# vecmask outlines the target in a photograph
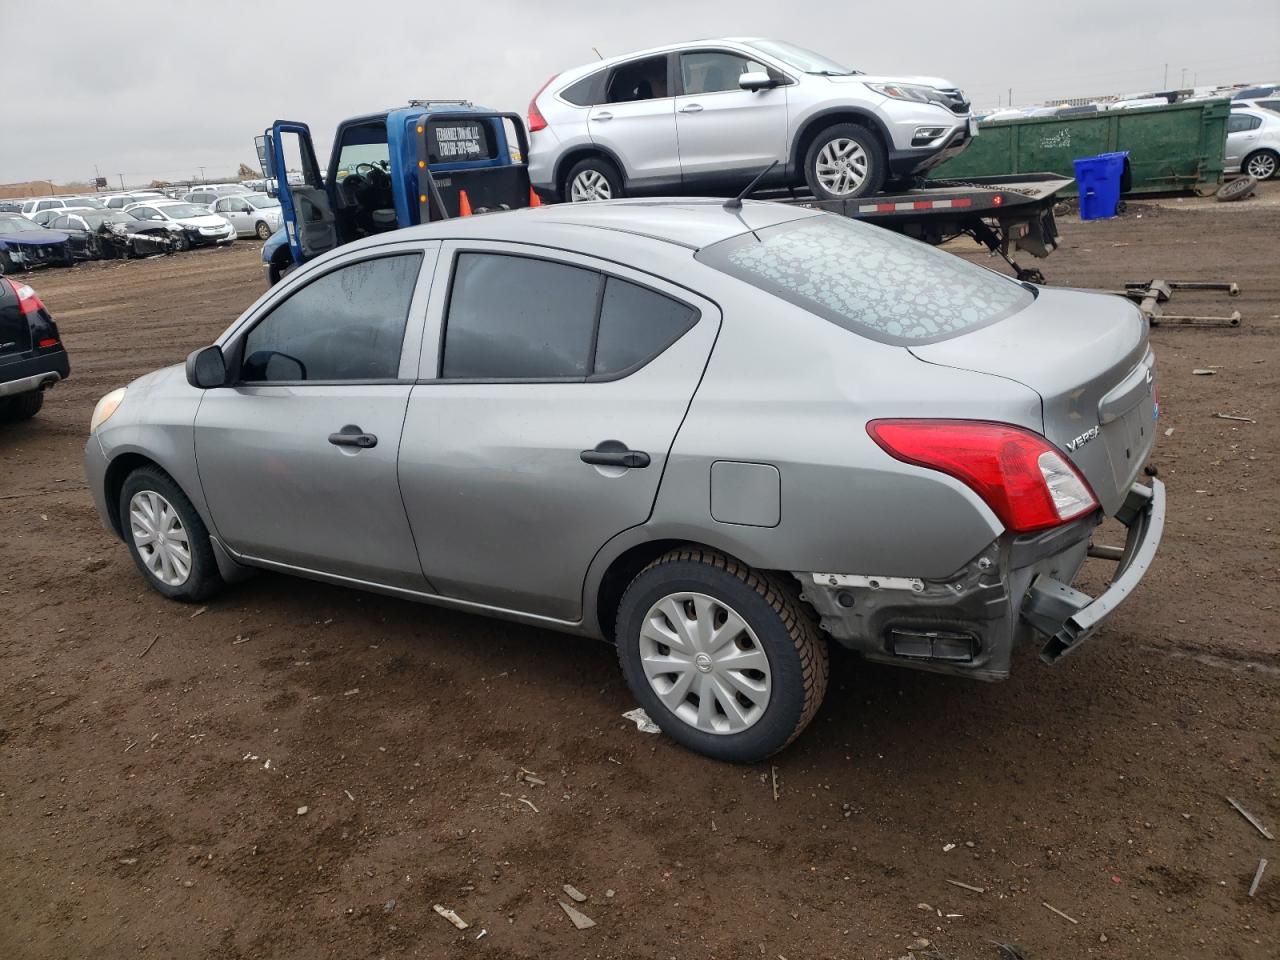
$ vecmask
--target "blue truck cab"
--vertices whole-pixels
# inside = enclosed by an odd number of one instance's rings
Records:
[[[269,286],[290,270],[338,246],[370,235],[469,213],[528,206],[532,199],[527,168],[528,142],[520,116],[487,110],[465,101],[410,101],[408,106],[346,120],[337,129],[326,174],[322,175],[307,124],[279,119],[256,140],[264,177],[275,182],[283,213],[283,227],[267,241],[261,254]]]

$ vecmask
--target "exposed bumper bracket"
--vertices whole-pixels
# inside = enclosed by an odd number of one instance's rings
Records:
[[[1032,584],[1021,612],[1022,618],[1048,638],[1040,657],[1050,664],[1079,645],[1137,586],[1152,562],[1162,537],[1165,515],[1165,490],[1161,481],[1153,479],[1150,487],[1134,483],[1116,517],[1129,529],[1125,544],[1118,561],[1117,573],[1108,588],[1095,599],[1055,579],[1041,576]]]

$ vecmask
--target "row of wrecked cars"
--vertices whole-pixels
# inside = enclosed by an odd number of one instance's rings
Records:
[[[43,266],[69,266],[78,261],[108,259],[127,259],[169,254],[187,248],[186,238],[181,227],[173,223],[140,220],[121,210],[79,208],[60,211],[43,225],[17,213],[0,213],[0,274],[10,274]]]

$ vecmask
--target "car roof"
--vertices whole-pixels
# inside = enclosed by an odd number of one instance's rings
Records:
[[[783,204],[746,200],[739,210],[725,210],[723,199],[705,198],[627,199],[575,204],[567,203],[439,221],[395,232],[396,239],[479,239],[560,246],[589,253],[607,239],[601,233],[610,232],[620,241],[627,235],[695,250],[746,232],[821,214],[817,211]]]
[[[632,51],[612,57],[580,65],[561,72],[555,79],[568,79],[572,75],[573,79],[594,72],[598,69],[629,61],[687,49],[718,45],[744,45],[763,38],[753,37],[719,37],[677,42],[655,47]],[[762,58],[775,59],[764,51],[759,51]]]

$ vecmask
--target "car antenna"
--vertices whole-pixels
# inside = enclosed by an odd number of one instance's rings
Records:
[[[744,199],[750,196],[763,178],[777,165],[778,161],[774,160],[763,170],[735,197],[724,202],[723,207],[726,211],[736,211],[742,208]]]
[[[595,46],[590,47],[596,55],[599,60],[603,60],[603,57]]]

